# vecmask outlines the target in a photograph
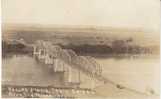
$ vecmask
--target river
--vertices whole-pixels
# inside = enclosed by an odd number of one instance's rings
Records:
[[[160,60],[158,56],[139,57],[139,56],[136,58],[118,58],[120,59],[115,58],[101,59],[96,59],[99,64],[103,67],[103,75],[109,79],[117,83],[125,86],[139,91],[144,92],[148,91],[150,89],[154,90],[155,92],[159,94],[159,82],[160,64]]]
[[[159,94],[159,67],[160,69],[159,61],[160,63],[159,57],[144,57],[130,58],[124,57],[117,59],[119,58],[110,57],[112,58],[96,58],[96,61],[102,66],[103,72],[102,74],[109,79],[119,84],[121,84],[127,87],[135,89],[142,92],[146,92],[148,89],[152,89],[157,93]],[[2,84],[5,83],[11,82],[17,84],[22,82],[20,80],[30,79],[32,81],[26,81],[30,84],[33,84],[33,82],[38,82],[37,79],[38,77],[42,78],[42,79],[41,83],[44,84],[47,82],[50,84],[54,83],[53,82],[52,80],[50,81],[47,79],[54,79],[50,73],[47,72],[50,70],[45,70],[45,68],[37,66],[38,65],[32,57],[25,55],[14,55],[11,57],[3,58],[2,61]],[[23,75],[21,74],[27,74],[26,79],[25,76],[23,79],[22,77]],[[36,76],[31,76],[34,74],[40,74]]]

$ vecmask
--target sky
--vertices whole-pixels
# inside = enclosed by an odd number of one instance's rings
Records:
[[[5,23],[9,23],[16,24],[14,23],[27,24],[34,24],[51,25],[49,24],[56,25],[70,25],[97,26],[113,27],[134,28],[138,28],[155,31],[159,31],[160,27],[160,0],[2,0],[2,22]]]

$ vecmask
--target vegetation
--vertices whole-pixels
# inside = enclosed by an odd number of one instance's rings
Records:
[[[11,42],[3,41],[2,42],[2,56],[4,56],[8,53],[21,53],[26,54],[27,53],[31,53],[32,49],[33,48],[30,48],[20,43],[12,41]]]
[[[101,55],[118,54],[131,54],[152,53],[152,51],[148,48],[142,47],[138,45],[131,44],[132,41],[128,40],[115,40],[110,44],[112,45],[101,44],[97,44],[93,45],[89,44],[81,44],[77,45],[71,44],[65,45],[59,44],[62,48],[67,49],[71,49],[77,53],[77,54],[82,55]],[[27,47],[28,46],[26,46],[19,42],[13,41],[10,42],[2,41],[2,48],[3,54],[6,53],[14,52],[14,53],[18,52],[19,53],[31,53],[32,51],[32,49]]]
[[[135,45],[128,42],[132,42],[133,41],[125,40],[127,41],[121,40],[114,40],[111,45],[102,44],[102,45],[100,44],[99,46],[98,44],[96,45],[85,44],[79,45],[75,45],[71,44],[67,45],[63,46],[65,45],[61,45],[62,47],[66,49],[70,49],[74,50],[77,54],[98,54],[102,55],[111,54],[138,54],[145,53],[143,54],[148,53],[152,53],[152,51],[148,48],[143,47],[138,45]]]

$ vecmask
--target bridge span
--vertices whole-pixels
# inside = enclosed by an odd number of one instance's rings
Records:
[[[54,45],[50,42],[40,40],[35,43],[33,47],[34,48],[33,55],[34,55],[36,59],[41,60],[46,64],[51,65],[52,68],[54,72],[64,72],[65,80],[66,83],[70,83],[73,87],[75,83],[76,85],[77,83],[77,87],[80,87],[82,83],[84,83],[85,82],[81,81],[81,75],[85,75],[89,78],[88,81],[89,81],[91,86],[90,88],[94,90],[98,87],[103,85],[107,83],[109,83],[115,86],[119,89],[123,89],[136,93],[144,95],[148,95],[145,93],[143,93],[131,88],[121,85],[106,78],[102,75],[102,67],[97,63],[93,57],[89,56],[81,56],[77,55],[74,51],[66,49],[62,49],[60,46],[56,45]]]
[[[33,54],[36,59],[42,62],[47,65],[50,65],[54,72],[64,72],[64,76],[65,82],[70,83],[78,84],[79,85],[84,82],[81,81],[81,74],[84,74],[90,78],[90,80],[94,83],[95,83],[97,79],[97,81],[103,80],[105,80],[101,78],[102,69],[100,65],[96,62],[94,58],[89,56],[78,56],[74,51],[66,49],[62,49],[61,47],[57,45],[54,45],[50,42],[44,41],[38,40],[40,41],[35,42],[34,47],[33,45],[34,49]],[[93,86],[94,88],[95,84]]]

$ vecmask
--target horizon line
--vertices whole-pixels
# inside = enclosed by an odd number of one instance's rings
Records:
[[[156,31],[148,30],[144,28],[131,28],[127,27],[129,28],[124,27],[120,27],[104,26],[88,25],[68,25],[52,24],[36,24],[38,23],[33,24],[17,23],[3,23],[2,21],[2,29],[14,28],[14,26],[16,30],[16,28],[18,29],[19,27],[19,29],[23,28],[26,29],[24,28],[29,29],[37,29],[41,28],[46,29],[44,28],[49,29],[66,29],[70,30],[68,29],[73,30],[88,30],[103,31],[118,31],[116,30],[122,31],[126,31],[126,32],[130,31],[137,32],[158,32]]]

